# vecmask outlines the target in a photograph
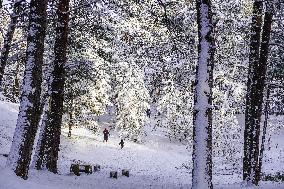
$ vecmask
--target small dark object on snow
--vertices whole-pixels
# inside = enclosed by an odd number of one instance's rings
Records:
[[[8,157],[8,154],[1,154],[2,156],[7,157]]]
[[[116,178],[117,179],[118,178],[117,171],[111,171],[110,174],[110,178]]]
[[[80,176],[80,173],[79,164],[71,164],[70,171],[71,173],[72,171],[75,175]]]
[[[129,170],[125,169],[122,170],[122,175],[127,176],[125,177],[129,177]]]
[[[71,173],[72,171],[75,175],[80,176],[80,172],[83,172],[87,174],[92,174],[92,169],[91,165],[83,165],[75,164],[71,164],[70,171]]]
[[[135,138],[135,139],[132,140],[135,142],[139,141]]]
[[[100,171],[100,165],[96,164],[95,166],[94,164],[94,172]]]
[[[119,144],[121,146],[121,150],[124,146],[124,142],[122,138]]]
[[[151,116],[151,111],[152,110],[148,109],[146,111],[147,116],[150,118]]]

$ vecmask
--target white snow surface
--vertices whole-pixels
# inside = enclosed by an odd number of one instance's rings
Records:
[[[95,135],[90,131],[84,128],[73,128],[72,138],[67,138],[67,129],[63,128],[61,139],[59,167],[59,174],[55,174],[44,171],[30,170],[28,180],[23,180],[15,175],[11,170],[5,168],[7,157],[0,155],[0,189],[90,189],[126,189],[153,188],[157,189],[162,188],[166,189],[185,188],[191,188],[191,179],[192,181],[191,169],[186,169],[184,165],[192,166],[191,157],[191,151],[185,148],[187,147],[180,143],[171,142],[166,138],[161,130],[154,131],[149,134],[145,143],[141,144],[128,141],[125,142],[125,148],[120,149],[118,144],[120,139],[116,133],[111,133],[109,142],[103,143],[103,137],[101,133]],[[7,154],[9,153],[18,113],[18,105],[6,102],[0,101],[0,154]],[[264,163],[264,170],[273,173],[277,170],[283,171],[284,158],[279,151],[283,153],[283,140],[284,132],[283,132],[271,139],[275,142],[271,146],[268,161]],[[229,174],[225,171],[213,175],[214,188],[219,189],[238,189],[242,188],[240,174]],[[79,161],[85,164],[89,164],[93,165],[97,164],[101,165],[101,171],[88,175],[84,174],[77,176],[71,174],[69,169],[72,162],[77,162]],[[284,189],[284,183],[262,182],[259,187],[248,187],[248,188],[271,189]],[[118,171],[118,179],[113,179],[109,178],[109,171]],[[120,174],[122,169],[130,169],[130,177],[125,177]],[[214,158],[213,162],[220,168],[225,166],[220,159]],[[279,141],[276,145],[275,141]]]

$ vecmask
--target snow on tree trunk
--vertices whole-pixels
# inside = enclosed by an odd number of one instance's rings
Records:
[[[193,138],[193,164],[192,189],[209,189],[213,188],[212,179],[212,98],[213,76],[213,70],[214,62],[213,62],[215,47],[214,43],[212,19],[211,4],[210,0],[198,0],[196,3],[197,12],[198,34],[199,38],[198,51],[198,61],[196,71],[195,95],[194,99]]]
[[[13,11],[10,17],[11,20],[10,21],[7,32],[5,35],[3,47],[1,51],[0,64],[0,86],[2,86],[2,83],[5,69],[8,59],[10,50],[12,43],[12,41],[16,27],[16,25],[18,22],[19,15],[21,11],[22,7],[21,8],[23,0],[16,0],[14,3],[13,7]]]
[[[263,1],[254,1],[251,34],[251,39],[250,50],[248,78],[247,85],[246,106],[245,119],[244,142],[243,174],[243,179],[247,185],[253,184],[258,185],[258,176],[256,176],[258,168],[259,148],[260,122],[261,122],[262,108],[266,75],[270,33],[271,30],[272,14],[267,12],[265,15],[263,27],[263,31],[261,31],[262,23],[262,19]]]
[[[7,166],[11,167],[17,175],[27,180],[29,166],[31,159],[32,150],[40,116],[39,112],[40,106],[41,83],[42,79],[42,70],[44,46],[45,31],[46,25],[46,16],[47,0],[39,1],[31,0],[30,5],[29,26],[29,30],[27,42],[26,61],[24,77],[22,88],[21,100],[20,105],[18,118],[12,145],[8,159]]]
[[[43,109],[43,114],[41,119],[40,128],[39,138],[38,139],[37,144],[33,158],[33,160],[31,166],[32,168],[41,169],[42,160],[41,156],[42,158],[44,154],[43,148],[41,148],[41,144],[43,143],[43,133],[45,130],[46,125],[47,121],[47,117],[49,104],[49,97],[46,98],[45,103]]]
[[[72,129],[74,125],[74,115],[73,117],[74,113],[72,110],[69,114],[69,120],[68,127],[69,129],[68,133],[68,137],[72,137],[71,136]]]
[[[260,53],[260,69],[262,73],[260,73],[260,81],[259,85],[262,89],[262,95],[261,100],[263,105],[264,87],[266,78],[267,64],[269,49],[270,36],[271,32],[272,22],[273,15],[271,11],[266,11],[265,14],[264,18],[264,22],[262,32],[262,39]],[[264,150],[264,146],[266,130],[267,125],[268,113],[269,99],[269,95],[270,91],[269,90],[269,85],[267,88],[267,95],[264,113],[265,115],[264,125],[263,132],[262,141],[259,158],[258,161],[258,166],[254,168],[255,173],[254,178],[256,186],[260,180],[261,171],[262,165],[262,159]],[[262,115],[262,114],[263,113],[259,114]]]
[[[266,90],[267,94],[266,95],[266,99],[264,111],[265,118],[264,119],[262,135],[261,142],[260,154],[259,155],[258,165],[255,176],[255,179],[258,183],[260,180],[260,178],[262,169],[263,157],[265,146],[265,142],[266,138],[267,128],[269,113],[269,101],[270,91],[270,87],[271,86],[267,85],[267,89]]]
[[[259,166],[259,148],[260,126],[264,93],[265,82],[266,80],[267,62],[269,50],[269,45],[271,29],[272,19],[273,16],[271,12],[266,11],[264,18],[264,22],[262,27],[262,32],[260,31],[258,36],[260,41],[261,37],[261,43],[256,44],[259,45],[261,49],[250,49],[259,51],[259,58],[255,57],[250,63],[250,67],[248,79],[247,92],[246,115],[245,133],[246,135],[248,130],[249,132],[245,140],[245,144],[244,148],[245,150],[244,159],[248,165],[246,168],[244,160],[244,170],[249,171],[244,174],[244,180],[249,184],[251,183],[258,186],[259,178],[258,174]],[[255,52],[251,52],[252,55]],[[260,22],[260,26],[262,25]]]
[[[66,54],[67,48],[68,29],[69,13],[68,14],[69,6],[69,0],[60,0],[58,3],[58,8],[57,12],[58,18],[56,30],[56,36],[54,50],[55,58],[53,63],[54,68],[51,74],[52,79],[50,85],[51,85],[50,98],[50,105],[46,116],[45,125],[42,129],[45,130],[41,132],[40,139],[38,144],[39,148],[39,153],[37,158],[36,167],[38,169],[45,169],[45,168],[54,173],[57,173],[57,165],[59,146],[60,143],[61,127],[63,111],[64,89],[65,77],[65,71],[64,66],[67,60]]]

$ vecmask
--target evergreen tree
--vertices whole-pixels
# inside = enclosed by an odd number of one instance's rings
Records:
[[[250,60],[248,80],[247,86],[246,109],[245,129],[244,144],[244,155],[243,174],[243,178],[248,184],[252,183],[258,186],[259,178],[259,148],[260,126],[262,111],[263,100],[266,77],[267,63],[268,57],[270,36],[272,23],[272,19],[273,15],[267,2],[266,9],[263,21],[262,16],[263,2],[255,1],[254,4],[254,10],[251,39]]]
[[[46,18],[47,0],[42,1],[30,0],[29,30],[26,57],[26,65],[23,84],[22,89],[21,100],[16,128],[13,139],[12,147],[11,148],[7,163],[7,165],[11,167],[17,175],[27,180],[28,174],[29,166],[31,159],[32,150],[35,137],[40,117],[39,111],[40,107],[40,99],[42,75],[43,54],[44,48],[44,43],[46,23]]]
[[[213,77],[214,56],[215,46],[214,42],[212,18],[211,5],[211,0],[198,0],[196,3],[199,44],[198,45],[198,60],[196,72],[195,90],[194,99],[193,131],[193,154],[192,189],[213,189],[212,178],[212,99]]]
[[[46,116],[46,123],[45,127],[40,129],[44,129],[39,138],[38,147],[37,161],[35,165],[37,169],[45,168],[54,173],[57,173],[57,164],[59,148],[60,141],[61,129],[63,110],[64,90],[65,76],[65,66],[67,59],[66,54],[67,50],[68,28],[69,14],[69,0],[59,0],[57,6],[57,17],[56,35],[54,49],[55,58],[53,62],[54,69],[51,74],[50,88],[51,92],[50,97],[50,103],[48,111]]]
[[[124,63],[120,63],[121,68],[124,74],[120,75],[116,78],[119,84],[116,89],[117,91],[115,102],[115,105],[117,109],[117,119],[116,128],[120,133],[121,138],[129,138],[132,140],[137,140],[142,141],[145,133],[143,127],[146,121],[147,121],[147,117],[146,112],[149,107],[149,94],[144,84],[143,73],[136,67],[132,67],[128,65],[130,64]]]
[[[10,22],[8,27],[7,32],[5,35],[4,43],[3,47],[1,51],[0,64],[0,87],[2,87],[3,76],[8,59],[11,46],[16,27],[17,24],[20,16],[21,16],[24,6],[25,0],[15,0],[13,4],[13,8],[12,13],[10,17]]]

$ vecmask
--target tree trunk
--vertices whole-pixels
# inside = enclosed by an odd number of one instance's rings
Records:
[[[20,62],[17,62],[15,77],[13,88],[12,92],[13,96],[13,102],[17,103],[16,102],[18,101],[19,95],[19,84],[20,86],[19,81],[18,75],[20,67]]]
[[[74,124],[74,115],[73,117],[74,113],[74,107],[73,109],[74,100],[72,92],[73,93],[72,89],[71,88],[70,94],[71,93],[70,95],[71,101],[69,113],[69,122],[68,124],[69,128],[68,137],[71,137],[71,131]]]
[[[54,65],[54,69],[52,73],[53,80],[51,82],[51,89],[50,104],[49,109],[47,115],[45,128],[40,137],[42,139],[39,145],[39,150],[43,152],[38,159],[36,163],[37,169],[41,169],[46,168],[53,173],[57,173],[57,165],[59,146],[60,143],[61,127],[63,111],[64,89],[65,77],[65,71],[64,66],[67,60],[66,54],[67,48],[68,25],[69,17],[69,12],[68,14],[69,6],[69,0],[60,0],[58,4],[58,11],[57,9],[58,20],[56,30],[56,36],[54,50],[55,56]]]
[[[68,137],[71,137],[71,131],[74,124],[73,112],[72,110],[70,114],[69,112],[70,119],[69,122],[68,126],[69,124],[69,128]]]
[[[256,130],[254,127],[259,127],[259,119],[254,119],[258,117],[255,105],[256,100],[252,97],[259,94],[255,90],[255,81],[254,74],[255,68],[259,63],[259,56],[260,40],[262,21],[262,16],[263,4],[260,0],[255,0],[253,6],[252,24],[251,29],[251,40],[250,44],[249,65],[247,85],[246,105],[245,118],[244,141],[244,146],[243,169],[243,179],[247,184],[252,183],[253,177],[252,179],[252,174],[253,164],[255,152],[257,146],[255,142],[259,142],[253,140],[253,131]]]
[[[7,163],[7,166],[11,167],[17,175],[27,180],[29,166],[31,158],[32,150],[40,116],[39,112],[40,102],[41,85],[42,77],[42,70],[44,46],[44,42],[46,25],[46,18],[47,0],[38,1],[36,0],[31,0],[30,5],[29,25],[27,43],[26,61],[24,77],[22,88],[21,99],[18,118],[16,128],[13,139],[12,145]]]
[[[21,8],[23,0],[16,0],[14,3],[13,8],[13,12],[10,17],[10,23],[8,27],[7,33],[5,34],[4,43],[3,47],[1,51],[0,64],[0,89],[2,85],[5,68],[8,60],[10,50],[14,34],[16,27],[16,25],[18,22],[19,15],[21,11],[22,7]]]
[[[262,31],[257,32],[259,35],[258,41],[260,41],[260,34],[261,32],[261,44],[257,43],[258,47],[260,46],[260,53],[259,48],[256,49],[251,47],[251,56],[257,52],[259,53],[259,58],[256,57],[250,61],[247,89],[246,117],[245,130],[244,157],[244,181],[251,183],[258,186],[259,178],[258,174],[259,166],[259,148],[260,126],[262,111],[265,81],[266,81],[267,62],[269,50],[269,45],[271,29],[272,19],[273,15],[271,11],[266,11],[265,13],[263,26]],[[262,13],[262,3],[258,2],[261,4],[259,8]],[[260,24],[256,24],[261,27],[261,23]],[[251,45],[254,44],[252,40]],[[259,18],[261,22],[261,18]],[[259,29],[259,27],[256,28]]]
[[[197,12],[198,34],[199,39],[198,50],[198,61],[196,71],[196,75],[194,99],[193,136],[193,164],[192,189],[213,189],[212,178],[212,97],[213,77],[214,55],[215,49],[215,45],[213,33],[212,15],[211,8],[211,0],[197,0],[196,4]]]
[[[253,169],[253,184],[258,185],[259,180],[260,178],[260,174],[259,172],[261,169],[262,164],[259,164],[259,146],[260,124],[262,112],[263,99],[264,95],[264,90],[266,78],[267,64],[269,49],[270,34],[271,32],[272,20],[273,16],[271,12],[266,11],[265,14],[264,18],[264,22],[262,31],[262,35],[260,51],[259,65],[256,67],[255,74],[255,85],[251,88],[254,88],[255,93],[253,93],[252,98],[254,98],[256,102],[252,104],[253,108],[256,108],[258,118],[255,118],[259,120],[259,125],[255,125],[253,133],[257,133],[253,136],[253,140],[255,145],[252,147],[256,148],[253,150],[255,154],[253,156],[254,160]]]
[[[269,111],[269,104],[270,88],[268,84],[267,86],[267,93],[265,107],[264,111],[265,117],[264,123],[263,126],[262,139],[260,152],[259,159],[258,168],[256,172],[256,177],[255,175],[256,179],[255,179],[258,183],[260,180],[262,167],[262,163],[264,151],[265,146],[264,148],[266,138],[266,134],[268,121]]]
[[[41,164],[42,166],[42,161],[45,159],[44,154],[44,148],[41,148],[41,144],[45,142],[46,138],[43,138],[44,135],[42,134],[45,132],[45,128],[47,123],[47,117],[48,111],[50,104],[50,98],[47,94],[45,101],[44,100],[44,105],[41,104],[41,111],[43,111],[40,127],[40,131],[38,140],[36,148],[34,155],[33,160],[31,167],[34,168],[38,169],[38,170],[42,169]]]

